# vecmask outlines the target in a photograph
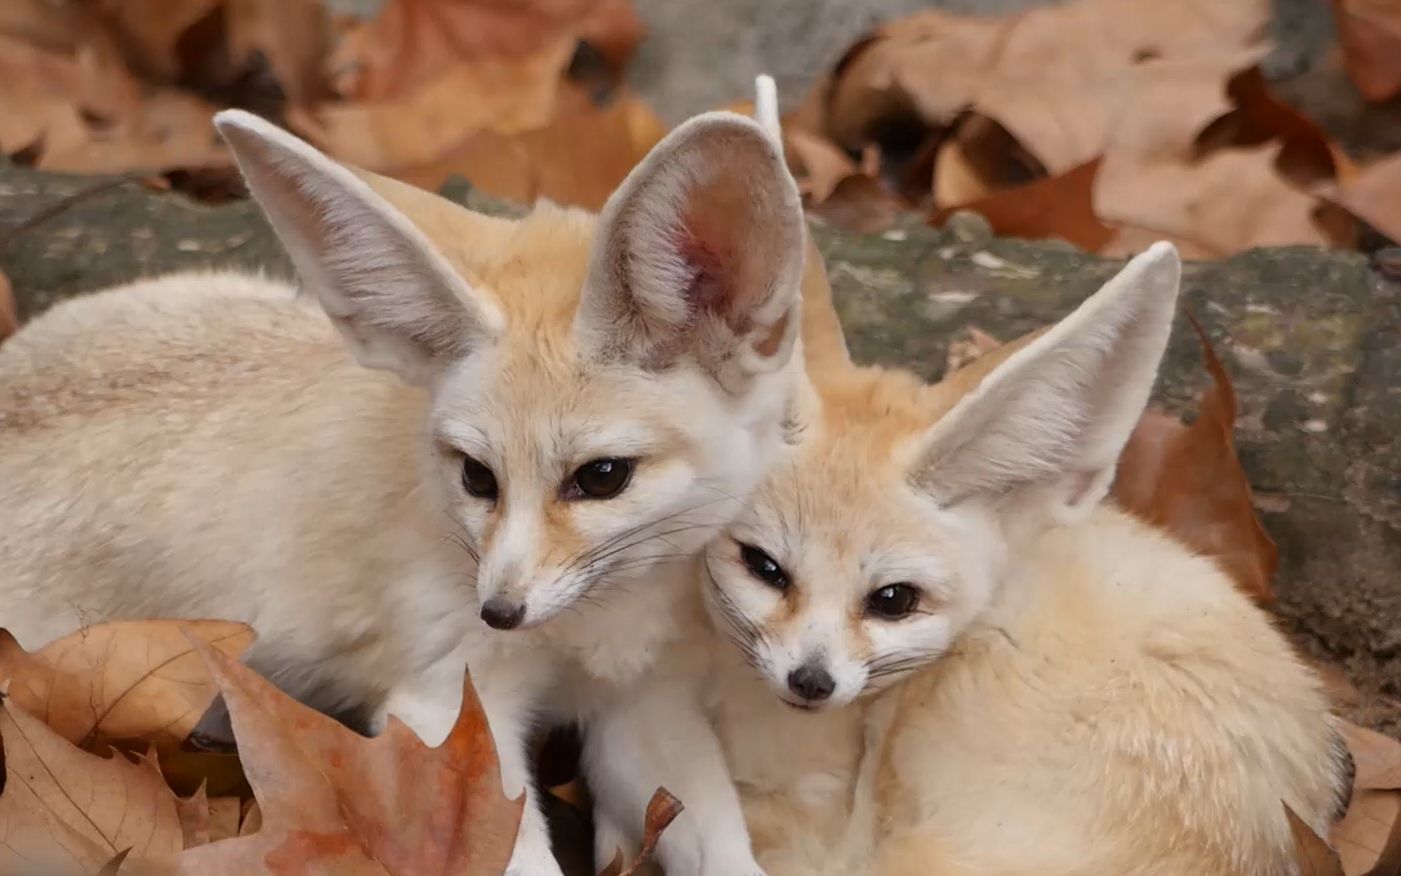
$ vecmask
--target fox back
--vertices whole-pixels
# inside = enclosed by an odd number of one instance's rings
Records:
[[[1282,808],[1287,805],[1322,836],[1345,801],[1345,749],[1336,735],[1318,681],[1294,656],[1269,621],[1212,562],[1114,508],[1102,507],[1080,524],[1050,530],[1017,554],[1012,573],[1016,581],[948,655],[892,691],[886,734],[871,756],[879,759],[874,794],[880,819],[880,873],[892,876],[1135,873],[1270,876],[1295,872],[1295,845]]]
[[[283,283],[229,274],[186,275],[145,282],[67,302],[37,319],[0,349],[0,623],[31,647],[86,622],[119,617],[217,616],[251,622],[261,635],[251,659],[296,693],[344,704],[361,702],[457,645],[466,630],[517,629],[499,647],[562,647],[603,678],[636,673],[667,626],[667,594],[647,571],[692,554],[736,512],[782,440],[793,384],[803,240],[799,197],[774,144],[753,121],[715,113],[680,126],[636,169],[599,216],[544,204],[520,222],[484,217],[407,186],[342,167],[284,132],[236,111],[216,120],[311,295]],[[621,638],[626,629],[637,649],[599,646]]]
[[[1323,834],[1345,791],[1345,755],[1317,680],[1268,621],[1211,561],[1103,504],[1119,454],[1147,402],[1175,311],[1180,266],[1170,247],[1153,247],[1057,326],[988,355],[933,387],[900,372],[854,368],[837,352],[810,369],[814,389],[797,448],[766,477],[748,509],[706,551],[705,597],[716,626],[736,645],[710,704],[746,807],[758,859],[770,875],[807,873],[945,876],[1141,874],[1272,874],[1292,872],[1293,847],[1283,805]]]

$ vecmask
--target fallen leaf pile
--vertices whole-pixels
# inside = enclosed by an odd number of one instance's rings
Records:
[[[906,211],[920,211],[937,225],[958,210],[977,210],[1003,235],[1064,239],[1100,254],[1124,255],[1158,239],[1173,239],[1188,257],[1213,258],[1264,245],[1357,246],[1370,229],[1401,240],[1401,156],[1359,168],[1321,127],[1276,96],[1257,65],[1269,49],[1270,0],[1072,0],[996,19],[930,11],[884,24],[853,46],[784,126],[787,153],[811,211],[855,231],[882,231]],[[386,0],[373,20],[335,15],[319,0],[9,0],[0,11],[0,152],[52,171],[160,173],[179,188],[203,197],[224,197],[236,190],[227,153],[213,135],[208,118],[218,108],[237,105],[271,117],[339,159],[434,190],[458,174],[491,195],[528,203],[539,197],[596,208],[666,130],[656,115],[620,82],[644,30],[629,0]],[[1389,0],[1333,0],[1347,70],[1364,98],[1381,101],[1401,92],[1401,6]]]
[[[1401,233],[1396,177],[1360,170],[1322,128],[1275,96],[1257,65],[1267,51],[1268,0],[1187,0],[1169,5],[1152,0],[1072,0],[998,19],[931,11],[885,24],[850,50],[807,103],[787,120],[788,150],[813,210],[835,221],[872,231],[904,209],[925,210],[936,225],[961,208],[983,213],[1001,235],[1060,238],[1110,256],[1134,253],[1153,240],[1172,239],[1188,258],[1215,258],[1258,246],[1297,244],[1351,247],[1359,240],[1358,218],[1395,240]],[[1340,20],[1362,19],[1350,32],[1373,51],[1352,50],[1349,60],[1373,86],[1369,95],[1391,94],[1401,30],[1396,4],[1378,0],[1336,0]]]
[[[643,32],[628,0],[388,0],[374,20],[335,19],[320,0],[79,0],[62,4],[41,0],[7,0],[0,12],[0,152],[43,169],[84,172],[140,171],[171,175],[177,183],[230,171],[231,158],[213,133],[209,118],[219,107],[240,106],[268,115],[342,160],[433,188],[460,173],[493,195],[527,201],[539,196],[596,207],[665,131],[655,115],[617,83]]]
[[[148,621],[96,625],[27,654],[5,630],[0,634],[0,723],[0,872],[12,876],[92,876],[96,874],[197,874],[201,876],[303,873],[501,876],[509,859],[524,799],[509,800],[503,793],[493,743],[470,680],[464,683],[464,702],[456,724],[441,747],[429,748],[395,718],[381,735],[369,740],[287,697],[236,659],[254,638],[246,626],[221,622]],[[217,693],[223,694],[238,742],[238,765],[250,790],[242,796],[209,796],[209,777],[181,797],[165,772],[163,752],[179,752]],[[660,790],[648,812],[645,862],[658,835],[680,810],[680,803]]]

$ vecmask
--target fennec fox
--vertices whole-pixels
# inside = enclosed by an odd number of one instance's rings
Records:
[[[804,243],[800,197],[771,138],[750,119],[713,113],[679,126],[629,177],[598,217],[544,204],[519,223],[484,217],[418,190],[342,167],[292,136],[242,112],[224,112],[215,120],[312,296],[258,277],[210,273],[142,282],[54,307],[0,347],[0,621],[30,647],[102,618],[209,616],[247,621],[260,633],[249,662],[300,698],[327,709],[364,704],[402,718],[431,743],[443,738],[458,707],[463,667],[469,664],[499,748],[505,786],[531,794],[511,873],[558,874],[528,778],[524,736],[533,718],[548,706],[573,717],[640,677],[674,634],[672,603],[694,587],[685,560],[734,515],[778,448],[799,369],[794,360]],[[752,869],[752,860],[717,862],[732,873]]]
[[[737,646],[711,664],[707,702],[742,798],[755,852],[768,875],[985,876],[1148,874],[1155,876],[1276,876],[1296,871],[1283,803],[1323,834],[1345,791],[1345,757],[1318,683],[1268,621],[1212,562],[1103,502],[1121,449],[1146,403],[1169,332],[1179,281],[1179,258],[1163,243],[1142,255],[1066,320],[1022,346],[992,355],[932,388],[898,372],[840,366],[811,370],[818,400],[792,456],[772,470],[745,513],[704,554],[703,595],[719,630]],[[630,741],[662,782],[669,773],[659,733]],[[628,824],[625,810],[606,812],[605,830]],[[691,672],[702,663],[699,645],[689,652]]]

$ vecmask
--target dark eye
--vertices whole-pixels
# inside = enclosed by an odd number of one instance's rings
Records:
[[[462,473],[462,479],[464,487],[469,494],[475,497],[487,499],[495,499],[498,495],[498,486],[495,476],[489,468],[471,457],[464,457]]]
[[[634,467],[634,461],[626,459],[607,458],[590,461],[576,470],[571,481],[572,492],[587,498],[598,499],[612,498],[622,492],[629,483]]]
[[[740,544],[740,551],[741,558],[748,571],[758,580],[778,590],[783,591],[790,585],[786,574],[780,565],[764,551],[750,545]]]
[[[920,592],[910,584],[891,584],[870,592],[866,600],[866,610],[872,615],[886,619],[897,620],[905,617],[912,613],[919,603]]]

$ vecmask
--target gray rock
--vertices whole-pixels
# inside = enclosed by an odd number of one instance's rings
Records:
[[[1386,279],[1359,254],[1293,248],[1259,250],[1220,262],[1188,265],[1184,303],[1201,320],[1234,378],[1240,401],[1239,449],[1266,526],[1281,547],[1278,612],[1305,650],[1344,665],[1370,705],[1363,716],[1371,726],[1401,730],[1401,714],[1390,697],[1401,692],[1401,391],[1401,284]],[[860,360],[908,366],[931,380],[943,372],[949,342],[970,324],[1007,339],[1059,318],[1117,270],[1121,263],[1087,255],[1062,244],[1023,242],[933,230],[912,219],[881,235],[861,236],[815,225],[853,352]],[[261,217],[247,201],[209,208],[127,182],[81,198],[39,223],[30,221],[58,202],[89,190],[102,181],[0,167],[0,267],[14,283],[22,316],[30,317],[60,298],[135,278],[182,268],[235,266],[287,275],[288,263]],[[1165,364],[1159,395],[1166,407],[1189,412],[1206,380],[1195,339],[1179,330]],[[486,201],[459,180],[448,187],[450,197],[488,211],[518,210]]]

